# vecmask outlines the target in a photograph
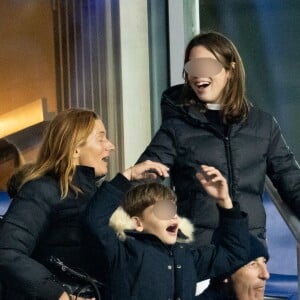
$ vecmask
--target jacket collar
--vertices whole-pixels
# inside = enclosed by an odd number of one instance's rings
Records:
[[[133,230],[125,230],[126,238],[128,241],[131,238],[144,241],[142,242],[148,244],[149,244],[152,246],[153,246],[158,249],[161,249],[168,252],[173,250],[175,244],[171,245],[164,244],[159,238],[152,234],[141,232],[140,232]]]
[[[162,118],[164,120],[171,118],[181,118],[191,124],[196,125],[205,125],[209,124],[209,123],[203,111],[201,111],[199,105],[196,104],[192,105],[185,105],[179,104],[179,100],[181,96],[184,85],[180,84],[181,85],[176,85],[171,87],[164,92],[162,96],[161,104]]]
[[[120,240],[125,240],[129,236],[137,238],[140,237],[151,236],[160,241],[158,238],[152,235],[138,232],[134,230],[134,225],[131,219],[128,214],[124,211],[122,207],[118,207],[111,217],[109,223],[110,227],[114,229],[116,233]],[[179,217],[179,229],[177,237],[177,241],[183,243],[189,243],[193,241],[194,226],[192,224],[189,220],[185,218]]]
[[[202,127],[209,128],[215,131],[206,117],[204,113],[197,104],[185,106],[178,103],[181,96],[184,85],[180,84],[171,87],[164,91],[162,95],[161,103],[162,119],[163,121],[171,118],[175,118],[184,119],[188,123],[192,125]],[[230,131],[233,132],[239,129],[243,125],[240,123],[234,123],[230,125],[231,129]]]
[[[95,193],[96,189],[97,177],[95,177],[95,173],[94,168],[85,166],[77,166],[73,177],[72,183],[76,185],[78,187],[83,191],[83,194],[81,194],[80,198],[85,198],[85,197],[89,198],[91,194]]]

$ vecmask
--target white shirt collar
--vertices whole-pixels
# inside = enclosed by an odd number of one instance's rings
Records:
[[[207,109],[212,110],[221,110],[222,106],[221,104],[213,103],[207,103],[206,105]]]

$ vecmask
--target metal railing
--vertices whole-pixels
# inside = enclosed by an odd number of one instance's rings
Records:
[[[298,299],[300,300],[300,221],[287,205],[281,198],[277,190],[273,185],[271,181],[267,176],[266,179],[266,185],[265,183],[266,190],[270,196],[271,199],[287,225],[291,231],[296,240],[297,244],[297,262],[298,282]]]

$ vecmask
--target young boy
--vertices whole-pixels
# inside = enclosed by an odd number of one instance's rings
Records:
[[[130,300],[128,299],[142,300],[179,299],[184,300],[195,299],[196,282],[228,273],[244,264],[248,256],[249,248],[249,238],[246,214],[241,213],[238,207],[233,205],[229,194],[226,180],[214,167],[202,166],[202,173],[195,174],[207,193],[216,200],[220,213],[219,228],[221,237],[218,245],[212,245],[196,249],[190,245],[177,242],[178,226],[179,221],[176,212],[176,195],[168,188],[156,182],[137,185],[130,190],[121,204],[133,221],[135,229],[126,233],[127,237],[124,241],[120,241],[113,230],[109,225],[110,216],[119,205],[122,194],[131,184],[119,174],[112,182],[105,182],[99,193],[92,199],[87,212],[87,224],[98,239],[103,250],[100,259],[105,259],[109,267],[106,289],[107,299]]]

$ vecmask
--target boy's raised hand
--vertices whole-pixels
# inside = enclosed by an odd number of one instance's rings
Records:
[[[228,189],[228,185],[226,180],[222,175],[219,170],[211,166],[201,165],[202,172],[200,172],[196,173],[196,176],[208,194],[216,199],[218,205],[224,208],[229,209],[233,207],[231,198],[230,198]]]

